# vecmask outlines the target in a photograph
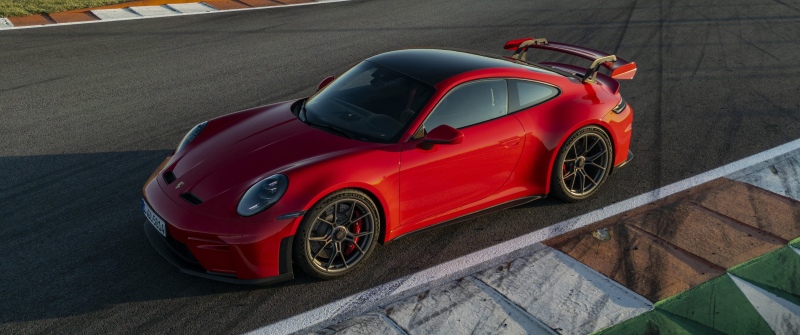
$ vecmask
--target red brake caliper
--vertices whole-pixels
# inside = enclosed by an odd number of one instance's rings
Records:
[[[345,248],[345,254],[349,255],[353,253],[356,249],[356,247],[355,243],[359,242],[361,238],[362,237],[358,237],[354,238],[354,243],[350,243],[349,242]],[[361,232],[362,228],[362,222],[361,222],[363,219],[360,220],[355,222],[351,227],[351,231],[353,234],[357,234]],[[356,217],[360,217],[360,213],[357,211],[355,211],[354,214]]]

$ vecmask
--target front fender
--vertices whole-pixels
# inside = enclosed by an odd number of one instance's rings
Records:
[[[398,196],[399,182],[399,144],[393,144],[385,147],[352,154],[312,165],[302,167],[287,173],[293,195],[291,199],[293,211],[311,211],[314,205],[331,193],[344,189],[356,189],[361,190],[372,196],[383,216],[385,227],[384,231],[392,229],[399,220],[398,215],[399,200]],[[293,228],[295,232],[301,220],[298,220]]]

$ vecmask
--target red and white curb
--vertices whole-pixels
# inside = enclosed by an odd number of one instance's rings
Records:
[[[157,6],[134,6],[125,8],[89,10],[90,13],[100,20],[50,24],[40,25],[22,26],[16,27],[8,18],[0,18],[0,30],[8,30],[47,27],[82,24],[139,19],[172,16],[194,15],[224,12],[230,12],[281,8],[305,6],[329,3],[346,2],[352,0],[313,0],[312,2],[293,4],[288,4],[277,6],[254,7],[233,9],[228,9],[216,8],[212,5],[204,2],[188,3],[168,4]]]
[[[800,181],[800,156],[790,157],[778,164],[749,174],[736,179],[748,183],[752,185],[760,187],[780,195],[798,200],[800,200],[800,188],[797,186]]]
[[[152,17],[187,14],[214,12],[219,11],[218,9],[205,3],[200,2],[198,3],[167,4],[160,6],[134,6],[126,8],[114,9],[107,9],[91,10],[90,12],[101,20],[112,20],[127,19],[143,17]]]
[[[595,332],[652,309],[652,304],[644,298],[557,250],[541,245],[535,245],[539,249],[532,254],[443,285],[419,295],[399,300],[381,308],[393,322],[408,333],[429,334],[454,334],[491,333],[499,328],[503,334],[575,334]],[[346,329],[337,324],[329,328],[335,332],[343,331],[354,332],[350,323]]]
[[[800,192],[800,184],[795,177],[800,168],[800,139],[640,195],[427,269],[253,331],[250,334],[284,334],[296,332],[324,334],[340,332],[366,334],[383,329],[390,333],[439,333],[456,334],[500,326],[503,333],[538,333],[536,324],[547,325],[543,333],[589,333],[620,322],[651,309],[650,302],[571,258],[539,243],[546,240],[722,177],[741,180],[766,189],[785,193]],[[773,180],[765,183],[756,180]],[[521,310],[528,315],[518,315]],[[776,181],[769,174],[778,176]]]

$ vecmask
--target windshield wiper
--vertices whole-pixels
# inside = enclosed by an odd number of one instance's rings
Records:
[[[334,125],[326,124],[321,124],[312,122],[308,119],[307,115],[307,111],[305,107],[306,99],[301,106],[297,116],[300,120],[310,126],[337,133],[351,139],[356,139],[356,136],[354,134]]]
[[[306,121],[307,124],[313,127],[319,128],[330,131],[338,133],[343,136],[352,139],[356,139],[356,137],[351,133],[339,127],[327,124],[322,124],[312,123],[311,121],[307,120]]]

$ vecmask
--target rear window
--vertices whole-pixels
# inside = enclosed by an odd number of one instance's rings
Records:
[[[528,108],[546,101],[559,94],[559,89],[555,87],[545,84],[531,81],[517,80],[508,80],[509,96],[509,108],[510,112],[516,112]]]

